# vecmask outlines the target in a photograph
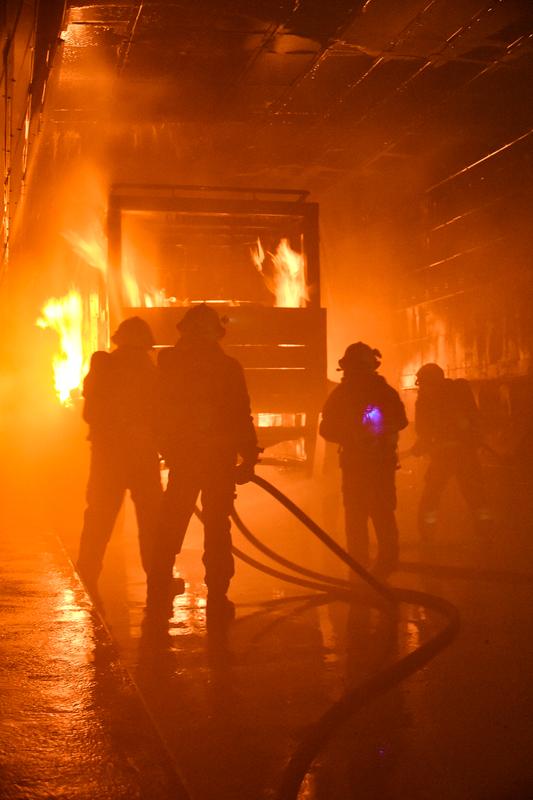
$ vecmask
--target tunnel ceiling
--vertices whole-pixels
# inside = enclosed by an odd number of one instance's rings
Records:
[[[240,183],[288,181],[293,185],[324,186],[349,172],[386,171],[413,157],[426,164],[426,181],[432,181],[533,129],[533,3],[529,0],[315,0],[188,0],[168,2],[129,2],[72,3],[68,10],[59,75],[50,113],[57,125],[86,124],[103,114],[131,126],[180,127],[182,161],[186,163],[209,156],[217,174]]]

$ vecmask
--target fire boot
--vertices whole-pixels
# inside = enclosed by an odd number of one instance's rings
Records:
[[[146,610],[147,614],[155,614],[159,615],[165,613],[170,615],[172,611],[173,601],[175,596],[183,594],[185,590],[185,581],[180,577],[172,577],[168,580],[157,579],[149,575],[147,582],[147,587]]]
[[[235,607],[233,602],[228,599],[225,593],[209,590],[207,598],[206,613],[208,623],[224,622],[233,619],[235,615]]]

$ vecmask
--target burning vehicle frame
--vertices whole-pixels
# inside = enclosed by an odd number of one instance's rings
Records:
[[[320,307],[320,279],[318,217],[318,204],[307,201],[307,191],[161,185],[117,184],[110,189],[107,223],[108,267],[105,285],[110,330],[123,318],[136,314],[151,325],[158,348],[172,346],[176,339],[176,326],[186,306],[204,301],[228,320],[224,346],[227,353],[237,358],[245,370],[261,447],[266,449],[265,458],[276,463],[312,467],[319,414],[326,390],[326,310]],[[140,270],[133,263],[140,250],[139,237],[151,251],[151,282],[165,287],[148,293],[138,292],[138,303],[132,304],[132,294],[126,291],[125,271],[131,271],[138,286],[141,270],[146,276],[146,264]],[[300,275],[294,274],[295,284],[302,284],[298,294],[287,300],[287,293],[278,292],[280,263],[288,252],[299,262]],[[286,274],[284,289],[292,277]]]

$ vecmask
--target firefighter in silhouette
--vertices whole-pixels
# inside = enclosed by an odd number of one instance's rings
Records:
[[[89,425],[89,438],[91,445],[90,471],[87,490],[87,502],[77,564],[78,570],[87,587],[94,592],[102,566],[104,554],[127,489],[129,489],[136,510],[141,558],[145,572],[149,574],[155,526],[158,518],[162,496],[158,450],[154,424],[155,408],[156,370],[148,353],[155,342],[148,324],[138,317],[132,317],[121,322],[111,340],[117,347],[112,352],[98,351],[93,354],[89,371],[84,382],[84,402],[83,418]]]
[[[482,470],[477,451],[481,443],[478,408],[468,382],[463,379],[446,379],[443,369],[435,363],[427,363],[417,371],[418,394],[415,406],[415,426],[417,438],[412,450],[414,455],[427,455],[429,459],[419,510],[419,527],[421,538],[426,541],[431,540],[437,525],[439,502],[444,488],[451,478],[455,477],[462,493],[475,518],[477,531],[489,533],[492,525],[492,518],[487,506]]]
[[[349,346],[339,362],[339,369],[344,372],[343,380],[330,394],[323,409],[320,433],[327,441],[338,442],[348,551],[354,559],[365,566],[369,564],[369,543],[368,520],[372,520],[377,540],[377,557],[373,571],[385,577],[398,566],[398,531],[395,516],[396,501],[395,474],[397,467],[397,450],[398,432],[408,425],[404,407],[397,392],[377,373],[381,357],[380,352],[359,341]]]
[[[208,609],[231,611],[232,605],[226,596],[234,570],[229,516],[232,510],[236,483],[244,483],[252,478],[258,454],[257,441],[250,410],[250,403],[242,367],[237,361],[224,353],[219,343],[226,331],[217,313],[204,303],[189,309],[178,324],[180,337],[175,347],[160,351],[158,363],[159,391],[158,421],[160,428],[160,450],[169,469],[168,485],[164,495],[156,559],[156,575],[148,597],[148,604],[164,602],[176,589],[172,576],[175,557],[181,550],[186,531],[199,494],[201,498],[204,532],[204,553],[205,581],[208,591]]]

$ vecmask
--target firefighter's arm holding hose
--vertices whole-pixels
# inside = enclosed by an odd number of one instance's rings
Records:
[[[234,417],[237,452],[241,459],[240,463],[235,467],[235,484],[242,485],[252,480],[256,463],[262,449],[258,447],[257,438],[250,407],[250,401],[243,370],[240,364],[234,361],[232,409]]]

